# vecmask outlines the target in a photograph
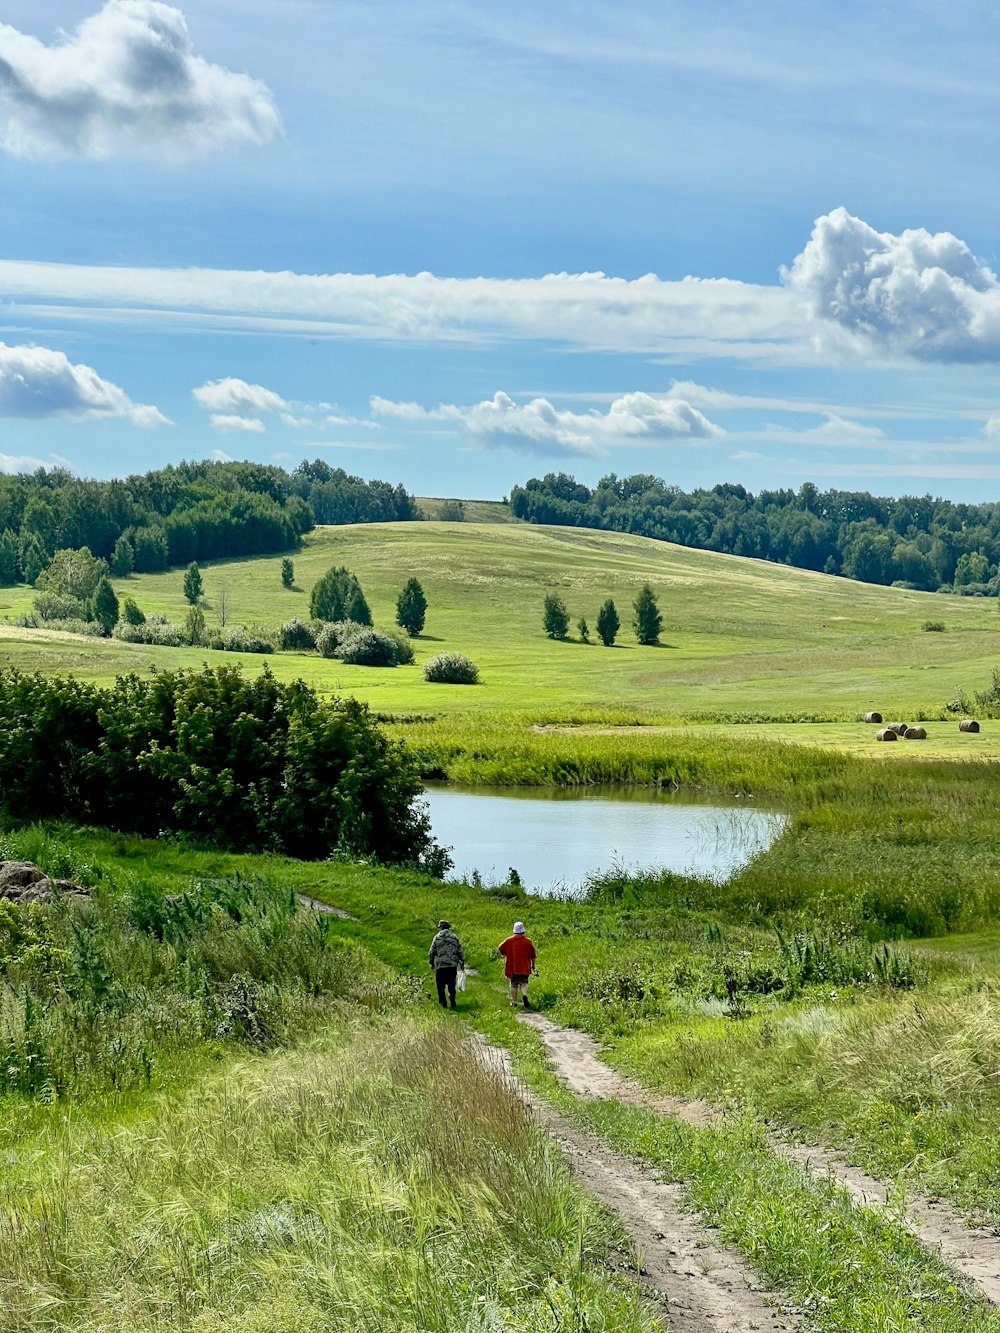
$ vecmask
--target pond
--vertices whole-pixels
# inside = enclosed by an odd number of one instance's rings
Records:
[[[527,891],[543,895],[579,893],[589,874],[621,865],[629,869],[664,869],[724,881],[773,843],[788,825],[787,816],[743,803],[706,803],[681,793],[666,793],[648,789],[460,789],[431,786],[426,793],[434,835],[439,842],[452,848],[455,877],[468,878],[477,870],[485,882],[503,882],[514,867]]]

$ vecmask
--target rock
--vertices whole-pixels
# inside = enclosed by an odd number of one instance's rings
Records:
[[[89,895],[89,889],[70,880],[61,879],[53,880],[34,863],[22,861],[0,861],[0,898],[17,903],[47,902],[62,894]]]

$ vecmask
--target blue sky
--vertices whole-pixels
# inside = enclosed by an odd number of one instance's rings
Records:
[[[0,25],[0,469],[61,463],[98,477],[214,454],[293,464],[305,455],[406,484],[415,493],[497,497],[528,476],[557,467],[591,483],[605,473],[653,472],[681,485],[828,486],[984,500],[1000,489],[1000,247],[997,233],[1000,16],[987,4],[726,3],[407,0],[190,0],[180,8],[147,0],[5,0]]]

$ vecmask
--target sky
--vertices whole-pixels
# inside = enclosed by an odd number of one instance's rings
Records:
[[[0,472],[62,466],[86,476],[121,476],[187,458],[245,458],[292,467],[305,456],[404,485],[415,494],[497,499],[530,476],[565,470],[591,485],[608,473],[652,473],[684,488],[739,481],[751,490],[802,485],[980,501],[1000,497],[1000,80],[1000,10],[975,0],[806,6],[786,0],[546,0],[188,0],[180,6],[148,0],[5,0],[0,13]]]

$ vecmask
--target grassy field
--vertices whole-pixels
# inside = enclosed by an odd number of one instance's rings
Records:
[[[95,884],[101,958],[56,914],[52,958],[66,982],[48,1000],[81,1052],[92,1044],[95,1016],[144,987],[161,998],[146,1080],[140,1087],[112,1079],[54,1097],[9,1091],[0,1100],[0,1144],[6,1167],[0,1214],[4,1330],[224,1330],[371,1329],[651,1333],[651,1315],[615,1270],[626,1247],[619,1231],[572,1186],[558,1157],[509,1094],[470,1060],[459,1030],[428,1001],[426,949],[438,915],[450,915],[477,970],[459,1017],[514,1049],[523,1073],[570,1115],[619,1149],[653,1163],[799,1308],[811,1333],[995,1332],[1000,1318],[968,1295],[900,1226],[852,1206],[838,1190],[775,1158],[762,1133],[762,1114],[843,1144],[888,1175],[933,1188],[967,1210],[998,1218],[994,1184],[1000,1103],[989,1075],[997,965],[968,939],[952,950],[896,945],[894,968],[880,970],[863,935],[834,937],[809,972],[765,924],[744,925],[753,881],[717,905],[691,905],[707,886],[675,880],[606,885],[594,903],[535,902],[509,888],[487,891],[363,865],[244,857],[62,827],[7,835],[6,851]],[[527,918],[542,961],[533,999],[556,1020],[586,1027],[609,1046],[609,1056],[655,1087],[707,1092],[729,1111],[720,1123],[701,1129],[613,1103],[589,1106],[557,1088],[541,1063],[536,1036],[511,1021],[495,947],[515,915]],[[263,1032],[247,1021],[223,1035],[195,1028],[185,1048],[173,1047],[169,1023],[191,1025],[179,997],[202,1005],[201,968],[279,969],[280,1007],[297,1025]],[[315,929],[280,910],[294,892],[308,892],[351,911],[358,920],[323,919],[319,925],[338,964],[321,984],[271,956]],[[171,911],[192,892],[196,902],[244,903],[243,914]],[[243,1016],[276,1012],[276,993],[243,989]],[[744,1020],[726,1018],[726,975],[741,973]],[[55,1034],[36,1040],[43,1058]],[[168,912],[162,941],[157,906]]]
[[[358,572],[378,625],[393,625],[396,594],[409,575],[419,575],[430,603],[425,634],[416,641],[417,665],[389,670],[353,667],[303,654],[276,654],[270,664],[282,677],[301,676],[324,690],[355,693],[382,713],[435,715],[524,711],[537,720],[625,714],[619,721],[850,721],[872,708],[904,719],[937,718],[957,690],[987,686],[1000,642],[1000,618],[992,601],[907,592],[616,534],[509,524],[432,522],[326,528],[312,534],[295,558],[296,588],[287,591],[280,585],[278,557],[211,564],[204,571],[206,613],[211,623],[225,589],[229,620],[273,627],[295,616],[308,617],[309,589],[328,567],[343,563]],[[153,649],[22,631],[12,626],[0,629],[4,660],[30,669],[63,670],[105,681],[122,671],[195,664],[213,656],[204,650]],[[542,599],[551,588],[563,595],[574,623],[583,614],[592,628],[604,597],[614,597],[624,624],[617,646],[548,641],[541,628]],[[178,571],[118,581],[117,592],[133,597],[144,610],[183,619],[182,573]],[[426,685],[419,664],[443,649],[463,651],[480,666],[483,684],[475,688]],[[630,628],[632,598],[646,581],[657,591],[665,624],[660,648],[640,648]],[[0,614],[12,621],[29,611],[33,591],[24,587],[0,594]],[[873,743],[870,731],[823,732],[818,739],[849,747]],[[924,632],[928,620],[945,622],[945,632]],[[243,659],[250,670],[260,659]]]

